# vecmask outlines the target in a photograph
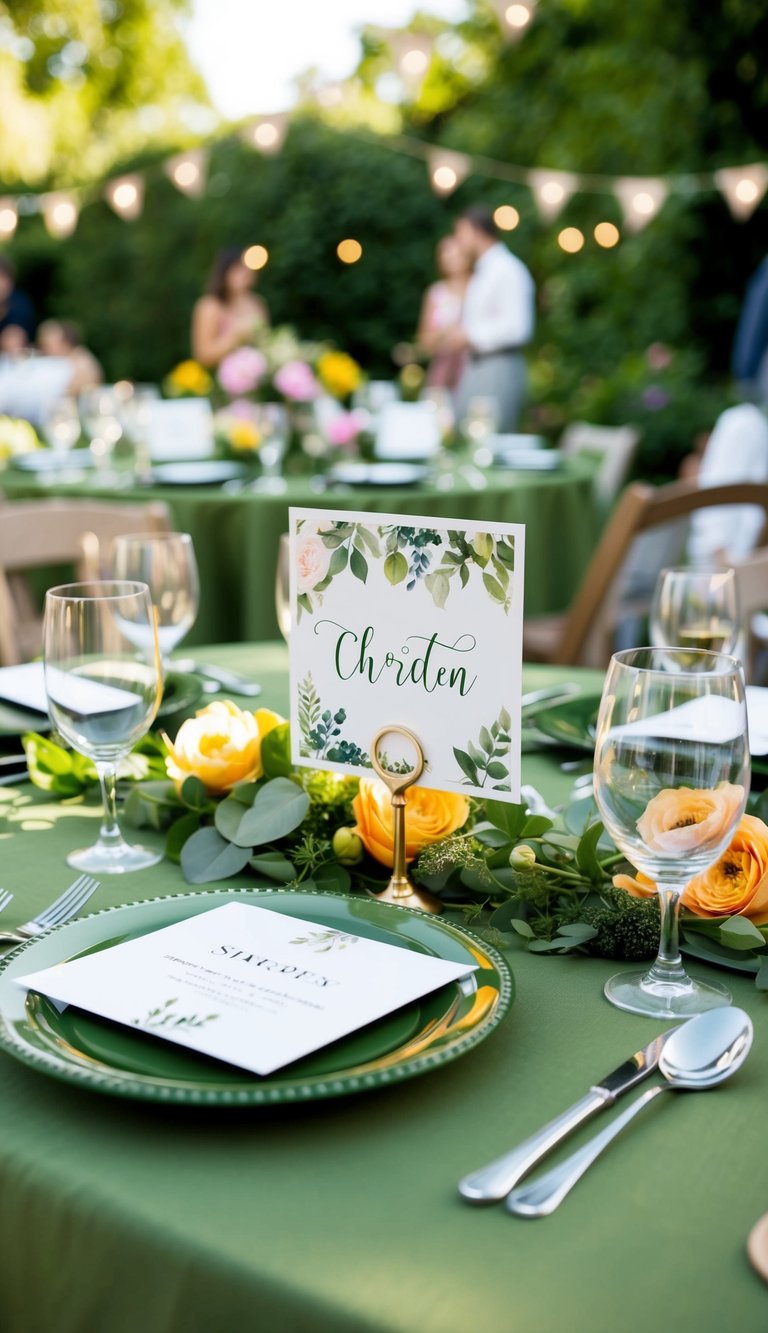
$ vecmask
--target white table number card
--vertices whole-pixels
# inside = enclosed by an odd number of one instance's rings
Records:
[[[262,1075],[269,1074],[428,993],[474,972],[475,968],[343,932],[254,905],[232,902],[206,911],[146,935],[18,979],[20,986]]]
[[[498,523],[486,526],[452,519],[294,508],[290,512],[291,635],[291,726],[294,763],[371,776],[370,748],[375,734],[386,726],[406,726],[420,741],[426,760],[422,786],[503,800],[519,801],[524,543],[524,526]],[[384,736],[378,758],[384,767],[401,772],[411,758],[406,742]]]

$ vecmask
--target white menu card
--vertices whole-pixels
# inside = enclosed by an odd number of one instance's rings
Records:
[[[129,941],[17,979],[23,987],[259,1074],[266,1075],[475,970],[472,965],[458,964],[385,943],[381,943],[250,904],[232,902]]]
[[[524,550],[524,526],[389,514],[294,508],[290,509],[291,634],[291,729],[294,763],[370,776],[372,740],[382,727],[402,726],[417,736],[426,757],[422,786],[509,801],[519,801]],[[413,766],[412,746],[392,735],[383,738],[376,754],[383,767],[400,773]]]

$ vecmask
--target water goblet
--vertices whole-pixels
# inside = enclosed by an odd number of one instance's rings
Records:
[[[669,647],[690,648],[693,654],[699,649],[732,655],[736,652],[740,635],[740,621],[734,569],[700,569],[672,567],[661,571],[656,584],[650,618],[652,644],[658,648]]]
[[[44,624],[44,670],[50,717],[63,738],[78,752],[93,761],[99,778],[103,803],[103,816],[97,843],[66,857],[69,865],[96,875],[127,872],[148,867],[162,859],[162,852],[127,843],[120,832],[116,810],[116,776],[119,762],[148,730],[156,714],[161,694],[161,675],[154,613],[147,584],[130,581],[96,581],[54,587],[46,593]]]
[[[159,534],[128,534],[115,537],[112,547],[112,574],[115,579],[139,581],[148,585],[156,614],[157,634],[162,663],[167,668],[169,656],[190,630],[196,618],[199,602],[199,576],[192,539],[189,534],[172,532]]]
[[[73,398],[62,397],[53,403],[46,414],[43,426],[45,436],[54,452],[60,456],[66,456],[73,449],[81,434],[81,425],[77,405]]]
[[[257,404],[257,427],[262,437],[262,441],[259,452],[263,475],[253,483],[253,489],[268,494],[279,495],[286,491],[286,482],[282,475],[282,463],[288,447],[288,420],[286,410],[281,404],[273,403]]]
[[[107,484],[116,478],[111,466],[116,443],[121,439],[123,431],[119,418],[119,408],[117,399],[112,391],[102,386],[81,394],[81,416],[90,444],[91,453],[102,481]]]
[[[605,995],[618,1008],[663,1019],[683,1018],[730,1001],[729,991],[718,983],[690,979],[682,965],[678,944],[679,901],[691,879],[709,870],[726,850],[745,808],[751,775],[743,674],[739,662],[725,655],[672,647],[661,650],[642,648],[614,654],[607,672],[598,719],[594,765],[595,798],[607,832],[629,861],[654,885],[660,901],[661,935],[658,958],[647,971],[618,973],[605,984]]]

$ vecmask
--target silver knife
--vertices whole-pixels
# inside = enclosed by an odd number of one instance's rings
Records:
[[[533,1167],[579,1126],[601,1110],[614,1104],[617,1098],[648,1076],[657,1068],[661,1051],[674,1028],[660,1035],[589,1089],[586,1095],[547,1125],[504,1155],[464,1177],[459,1183],[459,1194],[469,1202],[482,1205],[502,1200]]]
[[[191,672],[205,678],[214,685],[215,690],[224,689],[249,697],[255,697],[261,694],[262,690],[261,685],[240,675],[211,664],[199,662],[195,659],[188,659],[171,660],[171,669],[183,672]]]

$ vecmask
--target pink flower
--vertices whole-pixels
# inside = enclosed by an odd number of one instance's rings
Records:
[[[355,411],[341,413],[333,417],[329,422],[326,429],[326,434],[328,442],[333,445],[343,447],[352,444],[363,429],[364,421],[362,414]]]
[[[251,422],[255,422],[257,415],[257,410],[256,405],[245,399],[233,399],[228,405],[227,410],[227,416]]]
[[[306,402],[314,399],[319,395],[320,387],[311,368],[303,361],[294,360],[285,363],[275,374],[274,379],[275,386],[284,397],[299,402]]]
[[[218,370],[218,381],[227,394],[236,395],[252,392],[257,389],[267,369],[267,360],[263,353],[254,348],[245,346],[237,349],[226,356],[222,361]]]
[[[326,577],[331,557],[331,550],[325,546],[320,537],[311,531],[300,535],[297,540],[296,561],[297,589],[299,593],[305,593],[314,589]]]
[[[672,363],[673,355],[671,349],[661,342],[654,342],[646,349],[646,362],[651,369],[658,371],[666,369]]]

